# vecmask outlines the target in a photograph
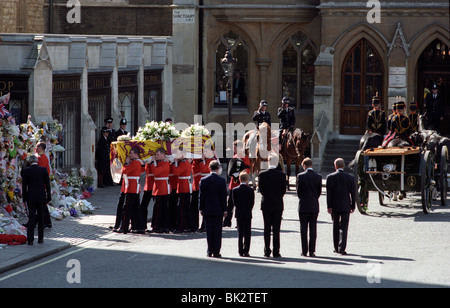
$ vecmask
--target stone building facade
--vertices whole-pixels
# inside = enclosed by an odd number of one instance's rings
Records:
[[[95,174],[95,150],[105,118],[112,117],[117,130],[120,118],[126,118],[128,122],[127,130],[134,132],[148,120],[160,120],[164,117],[173,116],[172,96],[172,74],[171,63],[172,43],[170,39],[161,37],[105,36],[10,34],[1,34],[0,53],[6,61],[0,61],[0,92],[11,92],[10,110],[18,123],[26,122],[28,113],[35,124],[58,120],[64,127],[62,143],[65,150],[58,158],[58,167],[64,169],[81,165]],[[162,101],[168,102],[163,106]]]

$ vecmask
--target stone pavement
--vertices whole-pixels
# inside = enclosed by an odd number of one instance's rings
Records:
[[[102,236],[110,232],[109,227],[114,221],[117,202],[120,191],[120,186],[101,188],[97,189],[91,198],[87,200],[93,204],[97,208],[92,215],[88,215],[81,217],[66,217],[59,221],[52,218],[52,229],[44,229],[44,244],[37,244],[37,238],[35,238],[34,245],[30,246],[26,244],[11,246],[7,246],[0,250],[0,273],[2,273],[26,264],[45,257],[70,247],[75,246]]]
[[[94,240],[102,236],[110,233],[109,227],[114,224],[118,199],[120,192],[120,186],[116,186],[97,189],[90,199],[86,200],[90,202],[97,208],[93,214],[80,217],[66,217],[59,221],[52,218],[52,229],[44,229],[44,244],[37,244],[37,237],[35,238],[34,245],[30,246],[26,244],[11,246],[7,246],[0,250],[0,274],[48,256],[70,247],[79,245],[90,240]],[[295,176],[290,176],[291,190],[295,182]],[[149,213],[151,214],[152,203],[149,207]]]

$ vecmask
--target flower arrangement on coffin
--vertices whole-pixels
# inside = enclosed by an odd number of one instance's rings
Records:
[[[180,134],[173,124],[166,122],[147,121],[144,127],[139,127],[138,131],[136,135],[132,140],[143,141],[147,140],[158,141],[172,141],[180,136]]]
[[[197,123],[193,124],[184,130],[182,131],[181,136],[185,137],[200,136],[205,136],[210,137],[210,132],[203,126]]]

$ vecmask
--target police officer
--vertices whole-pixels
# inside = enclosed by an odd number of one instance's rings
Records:
[[[116,137],[118,137],[122,135],[126,135],[129,133],[126,131],[127,121],[125,118],[122,118],[119,123],[120,127],[116,132]]]
[[[105,126],[109,131],[108,141],[111,145],[111,142],[113,142],[117,140],[116,131],[112,128],[113,118],[109,117],[104,120]]]
[[[378,96],[373,96],[372,101],[373,110],[369,111],[367,121],[367,131],[377,133],[383,136],[386,134],[386,127],[387,125],[385,112],[380,109],[380,100]]]
[[[279,127],[279,143],[281,144],[283,132],[285,130],[293,130],[295,123],[295,113],[294,108],[288,106],[291,100],[289,97],[283,97],[282,101],[281,102],[281,106],[278,110],[277,115],[280,120]]]
[[[427,123],[427,128],[432,130],[436,130],[439,134],[440,130],[440,123],[444,118],[444,106],[441,95],[440,96],[438,92],[438,88],[435,83],[432,88],[432,93],[427,95],[425,99],[425,107]]]
[[[411,102],[410,105],[410,113],[408,116],[410,123],[411,131],[412,133],[418,131],[418,119],[417,106],[417,102]]]
[[[110,170],[110,145],[109,138],[110,132],[107,127],[102,127],[101,131],[101,135],[98,141],[95,155],[96,163],[96,168],[98,172],[98,187],[101,187],[113,185],[113,182]]]
[[[271,125],[271,117],[270,113],[266,111],[268,105],[266,100],[261,100],[260,102],[260,106],[258,110],[254,112],[254,116],[253,116],[252,120],[257,122],[257,126],[258,128],[261,123],[265,122],[269,124],[270,127]]]

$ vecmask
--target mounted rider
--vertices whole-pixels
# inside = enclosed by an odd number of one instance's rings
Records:
[[[257,126],[258,128],[261,123],[265,122],[269,124],[270,127],[271,125],[271,117],[270,113],[266,110],[268,105],[267,101],[265,100],[261,100],[260,103],[258,110],[254,112],[254,116],[253,116],[252,120],[257,122]]]
[[[385,112],[381,110],[380,105],[380,98],[377,96],[373,96],[372,101],[373,110],[369,111],[367,119],[367,130],[370,132],[377,133],[383,136],[386,134],[386,129],[387,125],[386,116]]]
[[[410,143],[412,145],[414,144],[409,137],[411,132],[410,121],[408,116],[404,115],[405,105],[404,101],[397,102],[397,114],[392,119],[392,126],[390,134],[385,138],[383,142],[383,146],[389,145],[389,142],[396,138],[399,138]]]
[[[410,119],[411,133],[418,131],[418,117],[417,108],[418,110],[417,102],[411,102],[410,105],[410,114],[408,115],[409,121]]]
[[[296,119],[295,116],[295,112],[293,107],[289,107],[289,103],[293,100],[291,98],[286,96],[285,98],[284,96],[281,102],[281,106],[278,110],[277,115],[280,120],[279,127],[279,144],[282,145],[288,134],[288,133],[293,131]]]

